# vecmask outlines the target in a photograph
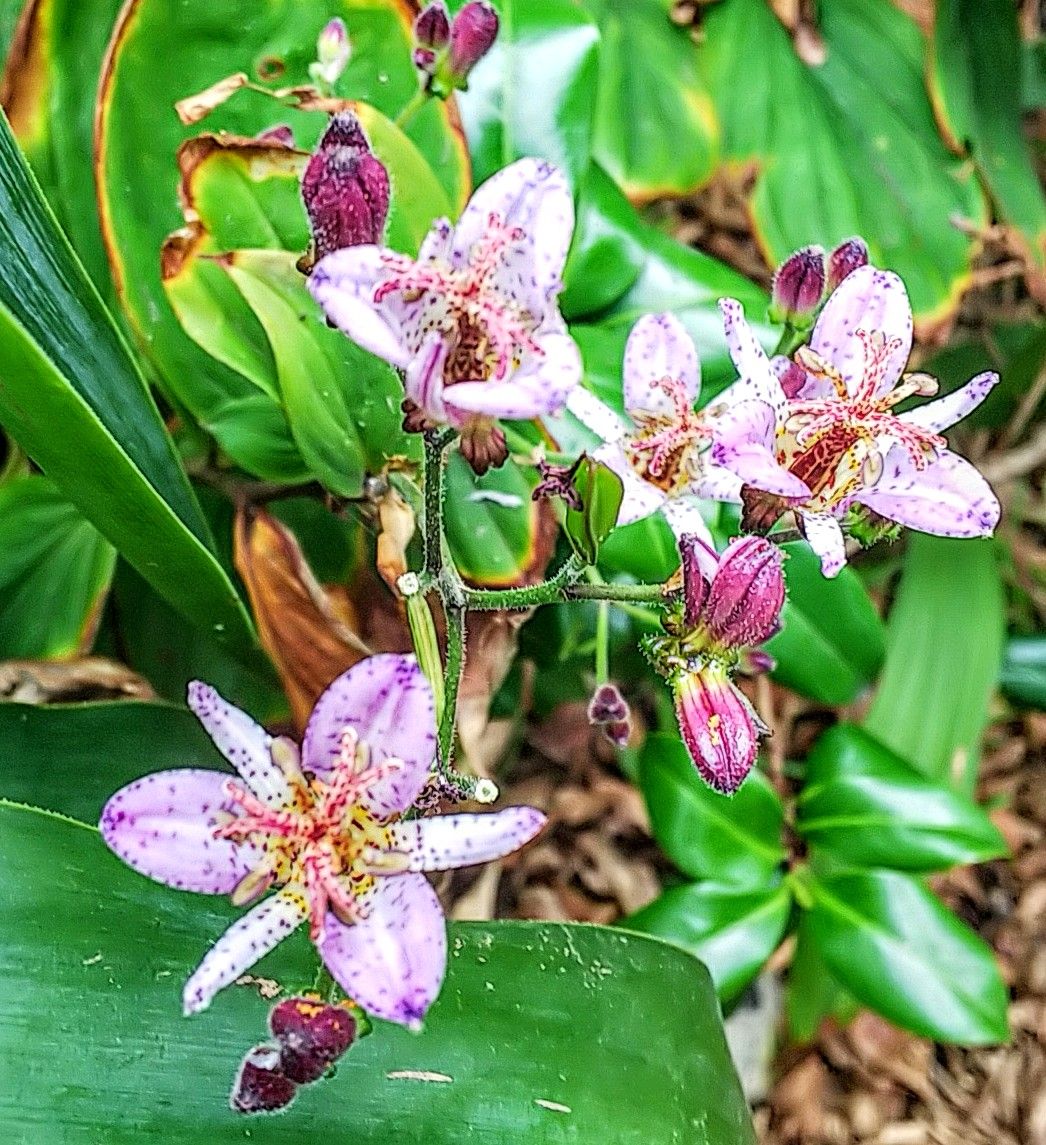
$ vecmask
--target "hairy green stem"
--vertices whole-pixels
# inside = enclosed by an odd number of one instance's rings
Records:
[[[595,648],[595,673],[597,686],[605,684],[609,681],[609,616],[610,602],[604,600],[599,603],[597,613]]]
[[[454,778],[453,761],[458,693],[464,667],[466,611],[463,607],[445,605],[447,636],[446,659],[444,674],[445,700],[438,728],[439,758],[440,768],[446,778]]]
[[[790,323],[786,323],[783,329],[778,343],[772,356],[782,355],[790,357],[798,348],[808,340],[810,329],[798,329]]]

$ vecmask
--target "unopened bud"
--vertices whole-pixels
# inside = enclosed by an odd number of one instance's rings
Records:
[[[317,41],[317,59],[309,68],[310,75],[315,82],[331,86],[339,79],[350,59],[351,46],[344,21],[336,17],[330,20],[321,32]]]
[[[588,717],[591,724],[600,727],[607,739],[619,748],[626,746],[631,735],[631,715],[629,707],[617,686],[606,682],[598,687],[588,706]]]
[[[709,668],[703,671],[681,675],[673,684],[676,711],[681,735],[693,762],[706,783],[721,794],[731,795],[737,790],[755,763],[760,739],[768,730],[745,697],[721,671]]]
[[[247,1053],[238,1070],[230,1095],[230,1106],[236,1112],[245,1114],[272,1113],[289,1105],[296,1094],[297,1086],[282,1070],[280,1051],[274,1046],[263,1044],[254,1047]]]
[[[344,111],[333,116],[306,168],[302,183],[302,194],[310,224],[316,261],[339,249],[364,244],[381,244],[389,207],[389,180],[386,168],[374,154],[356,116],[352,112]]]
[[[833,292],[852,271],[868,264],[869,254],[867,246],[861,238],[853,237],[840,244],[829,254],[827,262],[827,289],[829,293]]]
[[[488,53],[495,41],[499,28],[499,19],[496,10],[483,0],[472,0],[459,11],[453,22],[450,32],[449,67],[455,86],[464,88],[467,84],[467,77],[476,64]]]
[[[776,270],[773,277],[770,314],[773,321],[801,325],[811,322],[823,295],[826,278],[824,251],[820,246],[809,246],[793,253]]]
[[[342,1056],[355,1040],[357,1030],[355,1018],[345,1007],[332,1005],[307,997],[294,997],[278,1003],[269,1014],[270,1030],[279,1043],[279,1058],[282,1072],[295,1083],[304,1084],[318,1080],[333,1062]]]
[[[434,53],[440,52],[450,43],[451,27],[448,11],[442,0],[436,0],[422,10],[416,18],[413,27],[414,44],[416,48],[428,49]]]
[[[712,639],[724,647],[737,648],[761,644],[776,632],[785,597],[782,555],[778,547],[761,537],[747,536],[733,540],[723,554],[704,603],[703,623]]]

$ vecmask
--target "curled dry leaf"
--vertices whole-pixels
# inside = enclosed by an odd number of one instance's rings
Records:
[[[238,72],[222,79],[202,91],[178,101],[175,105],[175,110],[182,123],[187,126],[197,123],[230,98],[235,92],[248,85],[250,81],[246,73]]]
[[[156,698],[149,682],[124,665],[103,657],[92,656],[63,662],[24,660],[0,661],[0,701],[41,705],[55,703],[98,701],[121,699],[146,700]]]
[[[320,694],[335,677],[371,653],[367,645],[357,634],[358,625],[354,608],[344,593],[325,589],[314,576],[293,534],[285,525],[263,510],[240,508],[237,513],[234,540],[234,564],[245,582],[263,645],[277,669],[289,700],[295,724],[301,729]]]
[[[395,488],[389,485],[376,503],[380,530],[377,541],[376,564],[379,574],[392,591],[398,594],[397,581],[407,570],[406,549],[415,532],[416,522],[413,510]]]

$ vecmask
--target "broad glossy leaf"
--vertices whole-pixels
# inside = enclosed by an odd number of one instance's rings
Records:
[[[1006,645],[1000,678],[1000,686],[1004,694],[1013,702],[1031,708],[1046,709],[1046,635],[1011,636]]]
[[[885,628],[857,574],[848,567],[830,581],[821,575],[818,559],[804,542],[782,546],[789,555],[784,567],[789,595],[782,613],[782,630],[766,644],[766,650],[777,659],[774,678],[792,689],[829,705],[852,702],[873,680],[882,663],[885,649]]]
[[[588,12],[572,0],[503,0],[497,5],[501,21],[499,35],[492,49],[470,74],[468,90],[457,98],[469,142],[477,184],[515,160],[527,156],[540,156],[561,167],[576,187],[587,169],[592,152],[599,32]]]
[[[587,0],[600,27],[599,78],[594,150],[596,157],[633,200],[687,194],[711,176],[716,157],[718,128],[710,96],[698,69],[696,50],[688,30],[675,25],[669,18],[669,5],[663,0]]]
[[[836,0],[819,8],[819,28],[825,42],[826,62],[812,67],[800,62],[786,33],[764,0],[727,0],[708,11],[700,53],[722,126],[724,159],[740,163],[756,162],[758,173],[750,204],[760,245],[773,265],[804,244],[819,243],[828,248],[856,233],[868,240],[874,263],[894,269],[905,280],[917,315],[928,319],[951,312],[970,267],[970,241],[952,222],[957,215],[979,225],[987,220],[986,204],[973,171],[949,153],[940,138],[924,86],[924,42],[916,23],[891,4],[869,4],[861,0]]]
[[[736,998],[756,975],[782,939],[788,923],[792,901],[790,892],[785,884],[764,891],[744,892],[712,883],[703,882],[671,887],[646,907],[624,920],[623,927],[663,938],[690,952],[708,967],[722,1002],[728,1003]]]
[[[779,798],[768,780],[758,770],[751,773],[735,796],[729,799],[712,791],[700,778],[682,742],[675,735],[655,734],[647,738],[640,760],[640,786],[648,806],[655,838],[672,861],[686,874],[695,879],[706,879],[744,889],[763,889],[774,884],[785,855],[781,840],[783,809]]]
[[[623,485],[620,477],[606,465],[585,457],[575,475],[574,484],[583,505],[580,511],[568,506],[562,526],[575,551],[588,565],[596,565],[600,546],[610,534],[616,523],[623,497]]]
[[[238,70],[249,71],[257,81],[274,68],[280,72],[279,86],[307,82],[307,65],[314,57],[316,34],[332,15],[343,15],[350,28],[354,53],[339,88],[393,118],[415,93],[418,78],[410,58],[410,10],[395,0],[282,0],[246,8],[236,0],[172,6],[160,0],[138,0],[124,6],[102,84],[99,118],[99,180],[103,222],[117,286],[130,319],[168,385],[196,417],[205,418],[219,405],[251,392],[245,377],[203,353],[183,331],[163,292],[157,254],[164,239],[183,223],[172,188],[175,176],[174,155],[180,143],[200,129],[183,127],[171,110],[175,102]],[[453,121],[453,107],[434,100],[410,122],[407,132],[436,173],[454,211],[461,208],[469,190],[469,168],[462,138]],[[280,121],[292,125],[299,145],[310,149],[326,122],[323,114],[298,112],[249,93],[240,93],[208,118],[206,127],[250,137]],[[299,206],[293,219],[300,235],[304,220]],[[235,245],[267,246],[279,244],[257,241]]]
[[[796,944],[789,967],[786,1006],[789,1036],[796,1042],[805,1043],[813,1039],[823,1019],[837,1011],[841,1005],[847,1005],[847,996],[832,976],[809,932],[808,915],[804,912],[796,932]]]
[[[200,1017],[182,1019],[179,995],[186,975],[236,912],[223,900],[177,892],[142,879],[111,855],[93,830],[25,808],[0,808],[0,856],[9,880],[0,950],[0,1051],[9,1067],[0,1118],[17,1140],[40,1129],[119,1144],[154,1136],[172,1144],[242,1142],[245,1134],[273,1144],[324,1135],[376,1144],[394,1136],[406,1145],[438,1145],[530,1139],[556,1144],[604,1138],[609,1124],[621,1145],[678,1137],[696,1145],[755,1145],[749,1117],[726,1047],[710,978],[692,957],[660,941],[596,927],[535,923],[454,924],[451,931],[448,980],[420,1035],[381,1022],[338,1063],[336,1076],[301,1091],[293,1107],[279,1118],[247,1122],[229,1111],[226,1094],[244,1050],[264,1038],[267,1004],[252,986],[228,988]],[[258,972],[295,989],[311,981],[315,962],[301,934],[259,964]]]
[[[250,623],[231,582],[214,557],[207,528],[155,405],[119,332],[53,218],[11,135],[5,119],[0,122],[0,260],[7,269],[0,285],[0,421],[82,514],[177,608],[242,651],[254,646]]]
[[[1021,117],[1021,40],[1016,9],[1005,0],[942,0],[936,9],[928,72],[930,91],[941,128],[956,150],[970,153],[997,204],[1004,220],[1019,228],[1040,268],[1046,265],[1046,202],[1023,132]]]
[[[0,658],[60,658],[88,652],[117,560],[115,550],[61,493],[46,478],[28,475],[0,487]]]
[[[805,924],[832,974],[859,1000],[902,1027],[937,1040],[965,1044],[991,1044],[1007,1040],[1007,993],[990,948],[942,905],[921,883],[907,876],[887,871],[869,871],[808,881],[814,900]]]
[[[956,540],[913,533],[909,540],[900,586],[889,619],[888,650],[877,696],[864,724],[874,736],[929,776],[971,793],[975,782],[981,734],[986,723],[989,700],[998,679],[1005,628],[1004,598],[993,540]]]
[[[966,797],[931,781],[855,725],[839,724],[822,735],[807,760],[805,781],[797,802],[796,829],[811,843],[823,848],[847,864],[915,871],[940,870],[956,864],[978,862],[1006,854],[1006,842],[981,808]]]

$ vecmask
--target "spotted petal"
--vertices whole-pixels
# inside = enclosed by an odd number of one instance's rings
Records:
[[[851,396],[864,392],[867,397],[881,396],[891,390],[902,374],[910,353],[912,341],[912,311],[904,284],[896,274],[867,265],[853,270],[829,297],[816,322],[810,343],[810,348],[839,371]],[[862,383],[866,382],[866,357],[865,343],[858,331],[868,334],[879,332],[886,340],[886,354],[875,374],[867,378],[873,385],[862,391]]]
[[[221,753],[236,769],[252,793],[269,806],[277,807],[285,803],[290,794],[286,779],[273,760],[270,749],[272,737],[245,712],[224,700],[214,688],[200,681],[193,681],[188,684],[187,703]]]
[[[411,361],[404,374],[404,390],[408,398],[412,401],[434,422],[441,423],[446,420],[445,387],[443,375],[447,354],[447,342],[439,332],[432,332],[426,338],[420,350]]]
[[[700,382],[700,367],[693,341],[680,322],[672,314],[646,315],[633,326],[626,344],[623,368],[623,396],[626,410],[632,415],[648,413],[674,417],[677,411],[676,404],[661,384],[668,380],[680,383],[686,396],[686,406],[692,407],[697,398]]]
[[[778,463],[774,451],[776,428],[774,411],[770,405],[760,400],[745,400],[732,405],[716,419],[711,454],[714,463],[732,472],[746,484],[779,496],[805,499],[811,494],[808,486]]]
[[[332,322],[358,344],[396,367],[405,368],[411,359],[405,337],[391,305],[378,304],[374,300],[375,291],[386,275],[381,247],[362,245],[339,250],[321,259],[306,282],[310,292]]]
[[[442,871],[487,862],[504,857],[522,847],[537,835],[545,824],[546,816],[534,807],[520,806],[505,809],[495,813],[443,815],[394,824],[391,829],[392,847],[410,856],[410,871]]]
[[[917,426],[930,432],[938,433],[952,426],[964,418],[984,400],[999,381],[999,374],[992,372],[985,372],[976,376],[963,386],[951,393],[898,416],[901,421]]]
[[[186,983],[183,993],[183,1012],[189,1015],[205,1009],[220,990],[233,982],[294,931],[308,914],[307,901],[296,888],[288,886],[255,906],[228,928],[207,953],[197,969]]]
[[[998,523],[1001,511],[997,498],[985,479],[972,464],[950,451],[944,451],[923,470],[916,469],[905,449],[896,446],[889,454],[880,480],[872,489],[863,491],[856,497],[859,501],[888,519],[927,533],[953,537],[976,537],[990,535]]]
[[[697,503],[688,497],[681,496],[673,498],[668,498],[663,506],[662,511],[674,535],[678,539],[685,535],[695,536],[714,551],[714,539]]]
[[[610,443],[619,441],[628,428],[617,413],[583,386],[579,385],[571,389],[567,399],[567,408],[573,416],[605,442]]]
[[[104,841],[123,861],[145,876],[178,889],[211,894],[228,894],[258,862],[262,854],[255,846],[214,838],[214,830],[222,814],[233,814],[235,807],[222,790],[230,776],[214,770],[182,769],[149,774],[117,791],[104,806],[99,826]]]
[[[621,444],[606,444],[594,451],[593,458],[604,464],[619,476],[622,482],[623,494],[617,520],[619,526],[630,524],[649,516],[663,507],[667,499],[666,494],[659,488],[638,475],[626,456]]]
[[[318,951],[338,984],[371,1015],[416,1029],[440,990],[445,972],[447,953],[445,921],[439,901],[423,874],[408,873],[394,876],[376,876],[374,887],[361,898],[360,904],[367,914],[360,922],[346,926],[329,913]]]
[[[834,578],[841,570],[846,562],[844,537],[838,521],[831,514],[800,511],[799,516],[800,528],[811,547],[820,559],[822,574],[828,578]]]
[[[723,321],[724,335],[731,359],[739,374],[740,382],[730,388],[730,403],[749,398],[757,398],[771,407],[776,417],[781,417],[785,408],[786,399],[777,375],[745,317],[743,306],[736,299],[720,299],[719,306]]]
[[[365,791],[360,802],[373,813],[384,817],[404,811],[412,805],[425,782],[436,752],[435,706],[432,690],[412,655],[382,654],[365,658],[336,679],[320,697],[308,721],[302,747],[303,767],[325,778],[338,756],[344,730],[354,727],[361,741],[369,744],[374,762],[393,756],[403,761],[404,766]]]

